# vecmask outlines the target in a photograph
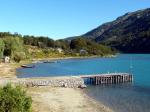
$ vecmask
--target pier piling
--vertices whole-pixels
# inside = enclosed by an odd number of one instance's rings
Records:
[[[133,80],[133,76],[131,74],[127,73],[112,73],[108,74],[104,74],[92,75],[84,75],[79,77],[83,79],[84,79],[86,85],[87,84],[93,85],[108,84],[116,84],[123,83],[132,82]]]

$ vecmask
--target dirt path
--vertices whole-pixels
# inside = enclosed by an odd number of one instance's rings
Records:
[[[12,78],[16,77],[16,65],[15,64],[7,63],[0,63],[0,77],[5,77]]]

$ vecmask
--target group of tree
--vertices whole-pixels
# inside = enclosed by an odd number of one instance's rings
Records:
[[[102,55],[113,54],[114,52],[110,47],[99,44],[93,41],[92,41],[80,36],[70,41],[61,39],[62,40],[58,40],[54,41],[54,40],[47,37],[40,37],[28,36],[24,36],[24,44],[26,45],[30,45],[37,46],[41,48],[62,48],[66,53],[70,52],[74,54],[75,53],[79,53],[81,49],[82,50],[86,50],[89,55]]]
[[[112,54],[116,53],[115,52],[115,50],[107,46],[102,45],[88,39],[86,39],[83,37],[78,37],[78,38],[71,40],[70,44],[70,48],[74,50],[76,52],[80,52],[82,50],[88,51],[86,52],[90,55],[98,55],[102,56]]]
[[[69,43],[67,41],[60,39],[62,40],[56,40],[56,41],[48,37],[41,36],[35,37],[37,36],[33,36],[25,35],[24,37],[23,35],[24,44],[27,45],[36,46],[40,48],[61,48],[65,50],[66,49],[69,47]]]
[[[19,62],[22,59],[26,58],[28,54],[28,50],[26,46],[25,48],[26,45],[31,46],[35,46],[39,48],[44,49],[45,52],[45,49],[54,49],[59,48],[63,49],[64,53],[64,54],[68,55],[69,54],[75,54],[80,52],[80,50],[84,50],[88,52],[86,53],[89,55],[101,55],[112,54],[114,53],[112,49],[109,47],[96,43],[93,41],[86,39],[83,37],[78,37],[70,41],[64,39],[58,40],[54,40],[48,37],[40,36],[36,37],[38,36],[23,35],[16,33],[12,34],[8,32],[1,32],[0,35],[0,56],[1,58],[5,56],[9,56],[13,59]]]
[[[5,56],[9,56],[13,59],[15,60],[15,59],[19,61],[20,60],[22,59],[20,58],[25,58],[26,56],[24,45],[23,38],[19,37],[20,36],[9,35],[6,33],[2,34],[4,33],[0,33],[0,58],[3,58]],[[17,59],[15,58],[18,57]]]

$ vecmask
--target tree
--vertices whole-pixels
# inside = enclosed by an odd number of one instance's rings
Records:
[[[84,49],[85,48],[87,44],[86,39],[82,38],[76,38],[78,39],[73,39],[70,44],[70,47],[73,49],[78,49],[76,50]]]
[[[5,38],[7,36],[12,36],[14,35],[9,32],[0,32],[0,38]]]
[[[3,39],[5,44],[4,55],[11,56],[11,58],[14,58],[14,54],[17,53],[21,52],[20,53],[24,52],[24,48],[23,39],[20,37],[13,37],[10,36],[6,37]]]
[[[4,57],[3,56],[5,45],[3,39],[0,38],[0,58]]]
[[[23,44],[23,39],[19,37],[12,37],[11,40],[12,40],[11,44],[11,48],[12,52],[11,57],[13,58],[15,53],[16,53],[20,54],[17,52],[23,52],[24,51]]]
[[[102,56],[106,55],[113,54],[113,52],[111,48],[97,43],[91,40],[84,39],[83,37],[81,38],[82,37],[75,39],[72,40],[70,44],[70,48],[74,50],[75,51],[80,52],[81,50],[85,50],[87,52],[86,55],[98,55]]]
[[[65,50],[71,49],[70,48],[69,42],[62,39],[58,40],[56,40],[55,43],[55,47],[57,48],[61,48]]]
[[[0,88],[0,112],[29,112],[31,111],[31,107],[32,101],[31,97],[27,96],[26,93],[20,86],[12,87],[11,84],[8,84],[2,88]]]

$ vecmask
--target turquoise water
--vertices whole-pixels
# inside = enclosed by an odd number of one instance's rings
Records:
[[[28,68],[29,69],[18,69],[18,77],[32,77],[55,76],[59,76],[76,75],[105,73],[112,72],[132,72],[134,76],[134,83],[130,84],[108,85],[90,86],[84,90],[89,96],[99,101],[100,101],[111,108],[117,112],[150,112],[150,59],[150,55],[146,54],[123,54],[113,58],[100,58],[80,59],[76,59],[58,60],[58,63],[44,63],[36,64],[36,67],[32,69]],[[133,68],[131,70],[130,67],[132,64]]]

